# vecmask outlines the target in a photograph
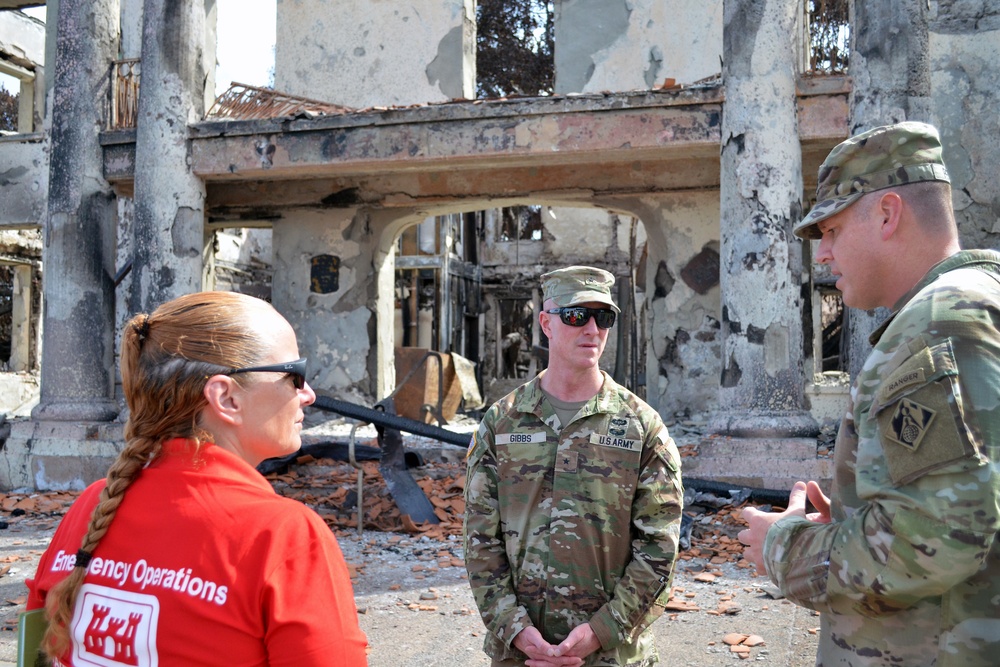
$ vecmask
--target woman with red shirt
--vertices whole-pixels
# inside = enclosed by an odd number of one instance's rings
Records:
[[[206,292],[183,296],[131,320],[122,336],[121,375],[129,415],[125,430],[125,447],[104,479],[90,486],[67,512],[29,585],[28,609],[45,607],[49,623],[44,650],[60,665],[84,667],[195,665],[365,667],[366,639],[359,627],[348,571],[335,539],[322,519],[301,503],[278,496],[255,468],[264,459],[286,455],[299,449],[304,407],[315,401],[291,325],[266,302],[236,293]]]

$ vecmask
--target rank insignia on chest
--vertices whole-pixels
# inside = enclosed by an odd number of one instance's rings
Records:
[[[912,451],[916,451],[929,428],[935,416],[935,411],[905,398],[900,400],[891,419],[889,432],[887,436],[904,447]]]

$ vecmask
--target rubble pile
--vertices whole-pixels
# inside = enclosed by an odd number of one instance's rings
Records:
[[[377,626],[394,613],[417,613],[432,618],[446,614],[449,620],[477,616],[474,604],[462,581],[466,578],[461,535],[464,514],[465,462],[429,461],[408,469],[433,506],[439,523],[414,523],[401,514],[379,472],[377,459],[357,463],[361,471],[344,461],[301,454],[284,467],[265,475],[277,493],[311,506],[327,523],[337,536],[359,598],[359,612],[373,637]],[[770,617],[782,618],[789,603],[764,579],[754,577],[753,567],[743,559],[737,533],[746,525],[740,518],[741,509],[749,504],[768,510],[747,488],[709,492],[686,483],[680,551],[672,595],[665,608],[667,622],[681,628],[698,623],[705,659],[767,660],[783,640],[775,635]],[[79,492],[26,493],[0,494],[0,531],[20,548],[0,560],[0,587],[16,575],[20,579],[32,573],[48,537]],[[0,633],[15,634],[17,611],[24,607],[23,587],[0,596]],[[359,532],[357,507],[360,489],[363,523]],[[806,627],[806,631],[815,643],[816,627]],[[33,535],[40,536],[30,543],[24,540]],[[473,636],[482,631],[474,624]]]
[[[363,510],[363,530],[372,530],[423,535],[435,540],[442,540],[461,535],[464,512],[465,463],[432,462],[411,470],[418,484],[433,505],[439,524],[415,523],[399,512],[380,475],[377,462],[364,462],[361,490]],[[313,509],[339,534],[357,530],[358,470],[341,461],[303,456],[290,465],[286,472],[266,475],[278,494],[299,500]],[[709,565],[731,563],[740,568],[752,567],[742,558],[742,547],[735,535],[746,525],[739,517],[741,508],[747,503],[748,493],[736,494],[728,498],[687,490],[680,559],[687,561],[702,559]]]
[[[463,495],[465,484],[465,465],[460,463],[430,463],[416,469],[415,480],[434,507],[434,512],[440,523],[434,524],[427,522],[417,524],[399,512],[380,474],[377,461],[361,462],[362,529],[388,532],[419,533],[441,541],[451,535],[461,535],[465,506]],[[316,459],[308,455],[299,458],[283,473],[271,473],[266,475],[277,493],[300,501],[313,509],[337,532],[356,530],[358,526],[357,501],[359,493],[359,471],[347,463],[331,459]]]

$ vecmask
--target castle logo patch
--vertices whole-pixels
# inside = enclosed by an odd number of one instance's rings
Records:
[[[73,661],[75,665],[93,667],[118,667],[126,665],[137,667],[158,667],[156,640],[159,611],[159,601],[155,596],[124,591],[93,584],[87,583],[81,586],[76,602],[72,625],[73,645]]]
[[[886,435],[891,439],[911,451],[916,451],[934,419],[936,413],[932,410],[911,400],[903,398],[899,401],[890,423],[889,431]]]

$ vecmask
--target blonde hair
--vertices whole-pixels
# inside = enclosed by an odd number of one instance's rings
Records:
[[[49,624],[43,643],[45,652],[56,659],[68,650],[71,640],[69,627],[77,595],[87,570],[85,563],[106,533],[128,488],[143,468],[160,454],[162,443],[174,437],[189,438],[199,445],[209,437],[199,425],[199,417],[207,402],[203,393],[207,378],[234,368],[256,365],[265,355],[268,344],[251,323],[260,318],[263,309],[274,311],[269,304],[250,296],[228,292],[200,292],[179,297],[160,306],[151,315],[139,314],[131,319],[122,334],[121,365],[122,386],[129,414],[124,430],[125,447],[109,469],[101,495],[81,544],[77,567],[47,594],[45,606]]]

